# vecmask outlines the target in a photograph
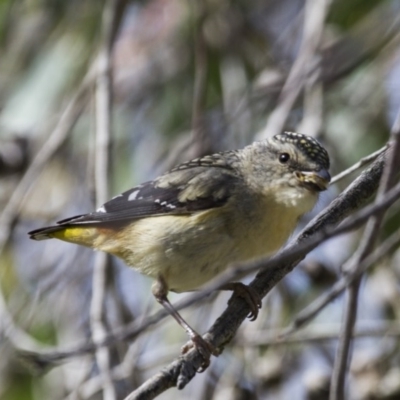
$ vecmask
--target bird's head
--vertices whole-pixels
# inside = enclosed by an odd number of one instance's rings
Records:
[[[297,133],[291,132],[285,132],[275,136],[269,140],[267,145],[276,175],[285,179],[289,185],[303,187],[313,192],[319,192],[327,189],[331,178],[328,171],[330,165],[329,156],[326,150],[312,137]]]
[[[291,203],[301,201],[305,199],[315,202],[320,192],[327,189],[331,178],[329,172],[330,161],[327,151],[313,138],[303,134],[291,132],[284,132],[264,141],[253,143],[248,154],[251,154],[249,159],[253,173],[249,176],[256,176],[253,184],[264,186],[264,193],[273,193],[283,201]]]

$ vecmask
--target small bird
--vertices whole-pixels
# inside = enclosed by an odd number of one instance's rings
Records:
[[[186,331],[195,346],[204,357],[204,366],[208,365],[211,354],[218,354],[215,348],[194,331],[173,307],[167,297],[169,291],[180,292],[193,291],[226,269],[231,263],[247,261],[273,253],[283,245],[293,231],[300,217],[311,210],[316,203],[320,192],[326,190],[330,182],[328,152],[313,138],[299,133],[285,132],[265,140],[256,142],[242,149],[223,152],[195,159],[177,166],[154,180],[139,185],[113,198],[94,212],[76,216],[59,221],[55,226],[45,227],[29,232],[31,238],[37,240],[55,238],[106,252],[119,257],[129,266],[153,279],[152,293]],[[231,282],[220,289],[232,290],[246,300],[250,306],[252,319],[256,318],[261,301],[256,293],[249,287],[238,282]]]

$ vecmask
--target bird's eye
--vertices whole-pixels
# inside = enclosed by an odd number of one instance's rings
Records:
[[[290,158],[290,155],[287,153],[283,153],[279,154],[279,162],[283,164],[288,162]]]

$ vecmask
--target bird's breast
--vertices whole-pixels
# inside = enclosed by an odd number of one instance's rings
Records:
[[[117,240],[105,241],[102,249],[123,258],[126,263],[146,275],[156,278],[161,274],[171,290],[179,292],[195,290],[223,271],[232,263],[250,260],[275,252],[282,246],[293,231],[300,216],[311,208],[316,201],[299,204],[287,201],[279,201],[273,196],[248,197],[242,202],[229,203],[224,206],[188,215],[176,216],[176,215],[147,218],[137,221],[127,227],[124,232],[118,234]]]

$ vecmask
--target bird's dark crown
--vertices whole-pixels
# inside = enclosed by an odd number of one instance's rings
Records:
[[[295,145],[300,151],[312,160],[319,164],[323,168],[327,170],[329,169],[330,163],[329,156],[327,152],[321,145],[318,141],[311,137],[300,133],[286,131],[282,133],[274,136],[273,139],[280,142],[285,143],[291,143]]]

